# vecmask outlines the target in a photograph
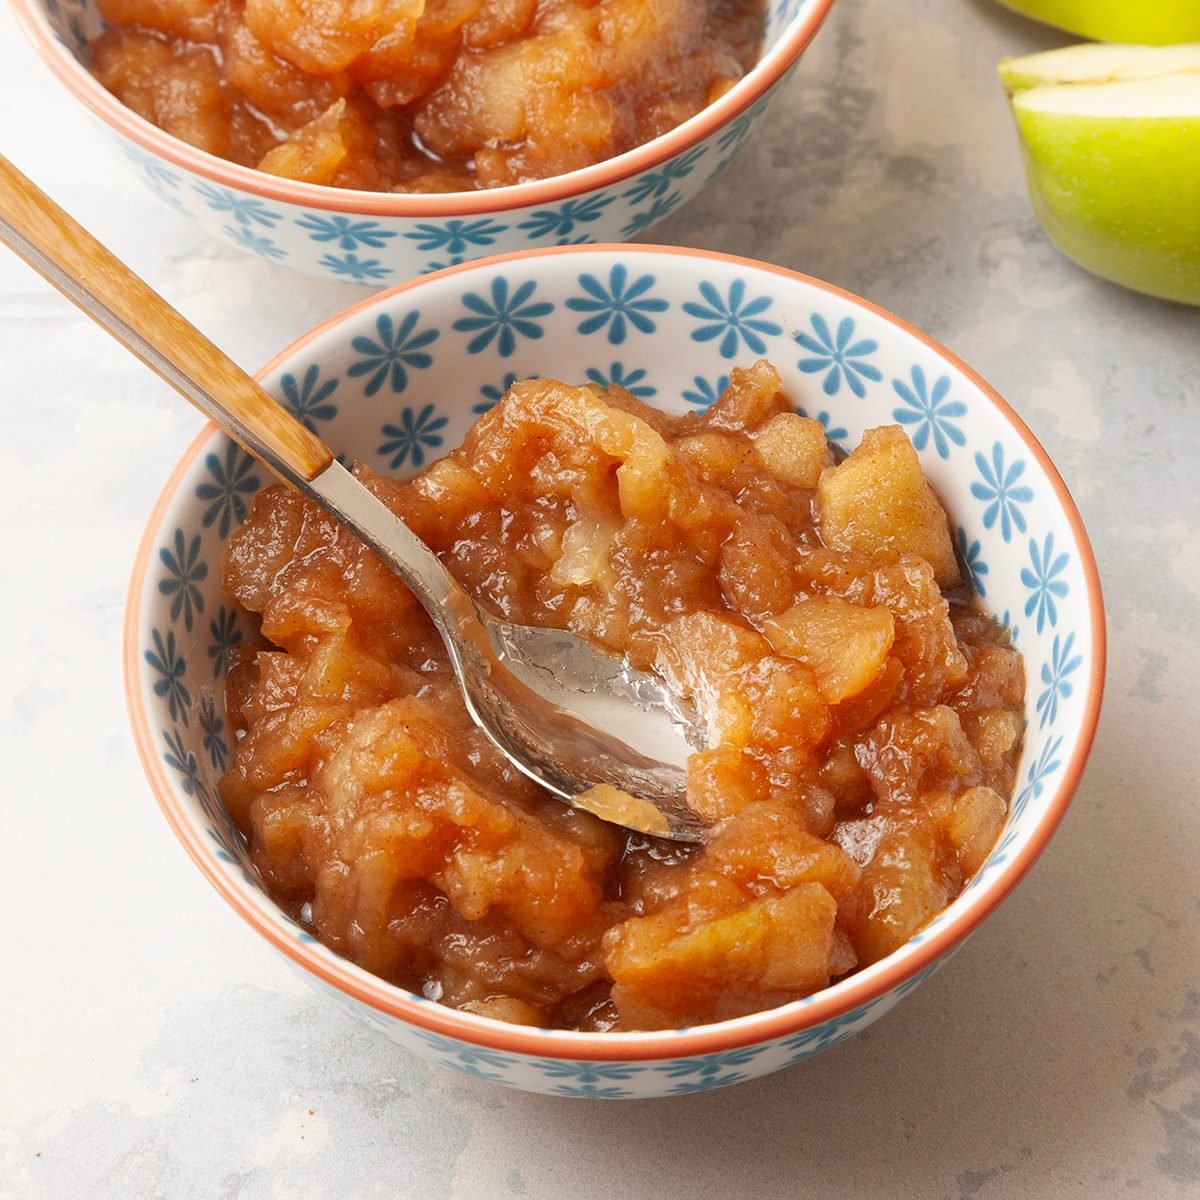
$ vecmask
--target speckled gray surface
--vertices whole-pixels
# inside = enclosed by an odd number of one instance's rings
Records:
[[[125,584],[144,516],[199,419],[16,260],[0,255],[0,501],[6,552],[0,571],[0,616],[6,643],[0,681],[0,950],[0,1197],[27,1200],[182,1197],[294,1200],[601,1196],[688,1200],[722,1197],[1180,1197],[1200,1194],[1200,791],[1190,757],[1197,744],[1200,576],[1200,314],[1129,295],[1085,276],[1048,247],[1031,214],[994,61],[1063,40],[980,0],[843,0],[734,171],[655,233],[658,239],[753,255],[822,276],[891,308],[944,341],[1000,389],[1030,423],[1066,475],[1093,537],[1106,586],[1112,647],[1108,700],[1091,765],[1067,821],[1032,875],[946,969],[871,1030],[803,1066],[756,1083],[674,1101],[603,1104],[514,1095],[416,1063],[330,1010],[242,925],[190,865],[149,798],[126,729],[120,681],[120,623]],[[0,147],[249,367],[361,293],[305,280],[214,245],[153,200],[24,46],[7,11],[0,12]]]

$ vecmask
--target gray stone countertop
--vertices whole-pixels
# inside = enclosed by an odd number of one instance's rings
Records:
[[[121,693],[120,634],[125,587],[140,530],[165,477],[201,422],[192,411],[14,258],[0,252],[0,521],[0,615],[5,641],[0,691],[0,1197],[16,1200],[493,1198],[922,1198],[1195,1197],[1200,1191],[1200,790],[1197,781],[1200,571],[1200,313],[1137,297],[1087,276],[1051,249],[1030,212],[1011,120],[993,73],[998,58],[1066,41],[983,0],[843,0],[732,171],[652,236],[767,259],[826,279],[885,305],[944,342],[997,386],[1039,435],[1073,490],[1093,539],[1105,584],[1112,644],[1107,703],[1091,764],[1066,822],[1031,875],[946,969],[871,1030],[782,1075],[700,1096],[607,1104],[514,1094],[416,1062],[324,1004],[234,915],[191,865],[156,809],[135,757]],[[34,58],[6,9],[0,12],[0,147],[248,368],[364,293],[308,280],[219,246],[146,194],[95,125]]]

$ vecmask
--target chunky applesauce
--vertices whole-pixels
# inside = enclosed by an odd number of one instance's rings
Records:
[[[462,446],[406,483],[358,469],[359,476],[433,548],[470,592],[515,622],[565,627],[663,676],[696,704],[708,728],[708,746],[688,763],[688,803],[713,825],[704,848],[631,835],[549,797],[509,765],[468,718],[438,636],[408,590],[370,553],[307,501],[281,486],[264,490],[227,549],[224,582],[232,597],[260,618],[266,648],[247,652],[228,677],[228,712],[240,739],[220,792],[271,895],[326,944],[385,979],[462,1009],[520,1023],[589,1030],[663,1028],[720,1020],[798,999],[895,950],[949,903],[984,860],[1004,823],[1023,726],[1024,665],[1002,630],[970,604],[943,511],[900,427],[875,428],[838,464],[818,423],[794,413],[771,365],[733,371],[730,387],[704,415],[666,416],[616,387],[603,391],[540,380],[519,383],[473,427]]]
[[[103,85],[132,110],[176,137],[214,155],[282,177],[331,186],[388,192],[448,192],[500,186],[561,174],[611,158],[664,133],[702,110],[734,85],[753,65],[760,53],[765,0],[370,0],[98,0],[109,26],[90,46],[91,69]]]

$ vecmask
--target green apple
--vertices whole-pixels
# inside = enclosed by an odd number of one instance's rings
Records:
[[[1005,6],[1043,22],[1082,36],[1103,41],[1139,43],[1149,45],[1164,45],[1200,39],[1200,5],[1194,0],[999,0]]]
[[[1023,148],[1034,207],[1046,232],[1061,251],[1092,272],[1129,288],[1174,301],[1200,305],[1200,48],[1101,47],[1085,45],[1004,62],[1000,71],[1009,89]]]

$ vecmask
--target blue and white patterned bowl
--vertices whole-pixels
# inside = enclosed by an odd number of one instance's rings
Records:
[[[982,870],[948,909],[895,954],[816,995],[761,1014],[684,1031],[600,1035],[520,1028],[451,1010],[386,984],[326,949],[288,919],[264,893],[217,798],[216,782],[231,752],[221,684],[230,648],[250,632],[219,587],[221,549],[268,473],[211,426],[203,432],[173,474],[148,525],[131,588],[126,629],[127,686],[135,732],[147,774],[168,819],[203,871],[238,912],[344,1009],[423,1057],[508,1086],[563,1095],[641,1097],[693,1091],[755,1077],[808,1057],[875,1021],[944,960],[1021,878],[1054,832],[1080,776],[1098,718],[1104,671],[1104,615],[1095,563],[1075,507],[1045,453],[1000,397],[947,352],[894,317],[835,288],[778,268],[695,250],[611,246],[528,252],[453,268],[390,291],[354,307],[282,352],[260,375],[269,391],[337,451],[382,470],[406,475],[458,444],[472,421],[516,379],[535,375],[620,383],[647,402],[676,413],[704,407],[723,390],[731,367],[765,355],[775,363],[795,404],[824,422],[832,439],[852,446],[870,426],[898,421],[906,428],[949,512],[983,604],[1009,628],[1025,657],[1029,687],[1025,744],[1008,825]]]
[[[380,288],[447,266],[491,255],[559,245],[620,241],[642,233],[695,195],[729,164],[822,23],[834,0],[771,0],[767,8],[763,56],[750,73],[710,107],[672,131],[611,160],[555,178],[484,191],[438,195],[397,195],[345,190],[281,179],[219,159],[163,132],[118,102],[86,70],[87,42],[105,27],[94,0],[11,0],[18,20],[39,53],[66,87],[106,124],[128,161],[162,202],[193,217],[208,233],[251,254],[321,277]]]

